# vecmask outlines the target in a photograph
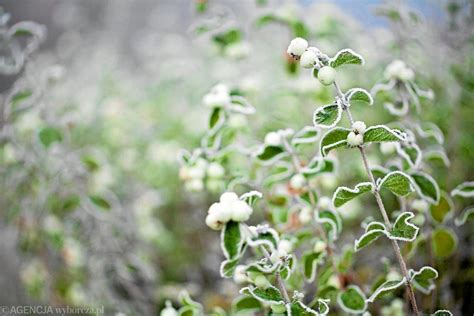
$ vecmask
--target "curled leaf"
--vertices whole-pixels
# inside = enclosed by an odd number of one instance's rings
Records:
[[[320,147],[320,151],[324,157],[329,153],[330,150],[347,145],[346,139],[348,134],[352,131],[350,129],[337,127],[332,129],[325,134],[323,136],[321,140]]]
[[[330,104],[318,108],[313,115],[313,123],[316,127],[325,128],[330,128],[335,127],[340,120],[342,116],[342,109],[340,105],[336,104]]]
[[[336,53],[334,57],[330,59],[329,64],[331,67],[336,68],[342,65],[349,64],[363,65],[365,62],[362,56],[354,52],[353,50],[349,49],[343,49]]]
[[[356,185],[354,189],[342,186],[343,187],[338,187],[333,195],[333,204],[335,207],[339,207],[360,195],[366,192],[372,191],[374,187],[372,183],[368,182],[363,182]]]

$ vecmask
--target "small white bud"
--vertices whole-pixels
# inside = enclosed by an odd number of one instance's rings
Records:
[[[220,202],[226,204],[230,204],[233,202],[238,200],[239,199],[237,194],[233,192],[224,192],[220,197]]]
[[[387,66],[384,73],[384,77],[387,79],[398,79],[401,72],[406,66],[406,65],[403,61],[399,60],[394,60]]]
[[[301,56],[300,61],[300,65],[304,68],[313,68],[317,60],[317,56],[316,55],[313,51],[307,50]]]
[[[382,154],[387,155],[394,153],[396,150],[396,146],[397,146],[395,142],[382,142],[380,145],[380,149],[382,153]]]
[[[244,201],[238,200],[231,203],[232,210],[231,219],[238,222],[245,221],[249,219],[251,214],[252,214],[252,208]]]
[[[210,93],[205,95],[203,99],[203,102],[206,107],[214,108],[215,107],[222,107],[227,105],[231,103],[231,98],[229,94],[220,92],[218,93]]]
[[[281,259],[282,258],[288,255],[289,254],[285,251],[281,250],[276,250],[271,254],[270,258],[271,262],[275,264],[276,263],[280,261]]]
[[[415,75],[414,71],[411,69],[407,67],[403,69],[402,69],[399,74],[399,78],[403,81],[410,81],[414,79]]]
[[[230,90],[229,90],[228,86],[222,83],[220,83],[216,85],[211,89],[211,93],[217,94],[221,93],[226,94],[230,94]]]
[[[282,140],[280,134],[276,132],[268,132],[270,133],[266,134],[264,141],[266,145],[275,146],[277,146],[281,145]]]
[[[259,275],[255,278],[254,283],[257,287],[265,289],[266,288],[269,286],[269,283],[265,276],[261,274],[262,275]]]
[[[166,303],[166,307],[160,312],[160,316],[178,316],[178,312],[172,307],[171,302],[167,301]]]
[[[204,186],[204,182],[200,179],[191,179],[185,182],[185,188],[190,191],[194,192],[198,192],[203,190]]]
[[[243,265],[238,265],[235,269],[234,275],[233,278],[234,282],[235,282],[238,284],[242,284],[250,281],[249,280],[249,279],[246,272],[246,267]]]
[[[222,223],[227,223],[231,218],[232,214],[232,210],[230,206],[230,205],[222,203],[213,203],[210,207],[208,211],[209,214],[213,214],[218,221]]]
[[[422,226],[425,222],[425,218],[423,214],[418,214],[413,218],[412,222],[417,226]]]
[[[294,38],[290,43],[288,47],[287,52],[289,55],[296,56],[300,56],[305,52],[308,47],[308,43],[305,39],[301,38],[297,37],[299,38]]]
[[[272,315],[276,314],[278,315],[282,314],[281,315],[285,314],[286,310],[286,308],[285,304],[273,304],[270,306],[272,311]]]
[[[332,201],[329,197],[323,196],[318,201],[317,205],[319,209],[324,210],[331,209],[332,207]]]
[[[317,240],[319,241],[315,241],[317,242],[315,243],[313,248],[314,252],[321,252],[325,251],[326,247],[327,249],[327,244],[323,241],[321,240]]]
[[[337,73],[335,69],[329,66],[324,66],[318,71],[318,75],[317,76],[319,81],[324,85],[329,85],[335,82]]]
[[[332,275],[328,280],[327,284],[332,286],[338,289],[342,288],[341,287],[341,283],[339,277],[336,275]]]
[[[353,147],[361,145],[363,142],[363,135],[361,134],[355,134],[354,132],[350,132],[347,137],[347,142],[349,146]]]
[[[218,230],[222,229],[223,225],[223,223],[219,222],[215,214],[208,214],[206,217],[205,222],[207,226],[214,230]]]
[[[388,281],[401,280],[402,278],[401,274],[398,271],[394,270],[390,270],[386,277],[387,282]]]
[[[366,129],[366,124],[364,122],[360,121],[355,121],[352,125],[352,127],[353,131],[359,134],[364,134],[364,133]]]
[[[210,163],[207,169],[207,175],[210,177],[215,178],[219,178],[223,177],[225,173],[225,169],[219,163],[213,162],[214,163]]]
[[[300,212],[298,217],[299,221],[303,224],[306,224],[310,222],[312,218],[312,212],[310,208],[306,207],[304,207]]]
[[[295,174],[290,180],[290,186],[294,189],[298,190],[303,188],[305,186],[306,182],[306,178],[301,174]]]
[[[412,208],[417,211],[420,212],[425,212],[428,210],[429,206],[428,202],[422,199],[417,199],[412,202]]]
[[[286,239],[283,239],[279,241],[278,245],[278,249],[279,251],[283,251],[287,253],[290,253],[293,249],[293,243],[290,241]]]

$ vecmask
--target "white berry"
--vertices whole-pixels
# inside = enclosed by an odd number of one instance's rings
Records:
[[[292,40],[289,45],[287,51],[288,54],[294,56],[300,56],[305,52],[308,47],[308,42],[304,39],[299,37]]]
[[[306,224],[310,222],[312,218],[312,212],[310,208],[306,207],[300,211],[298,218],[299,220],[302,224]]]
[[[318,201],[317,205],[319,209],[324,210],[330,209],[332,205],[332,201],[329,197],[323,196]]]
[[[364,134],[364,133],[366,129],[366,124],[364,122],[360,121],[357,121],[353,123],[352,126],[353,131],[354,131],[359,134]]]
[[[235,269],[234,276],[233,275],[234,282],[238,283],[236,284],[241,284],[245,283],[249,281],[249,279],[246,272],[246,266],[242,265],[238,265]]]
[[[278,250],[285,251],[283,252],[290,253],[293,249],[293,243],[290,241],[286,239],[282,239],[278,244]]]
[[[347,141],[348,145],[352,147],[359,146],[363,143],[363,138],[362,134],[357,134],[353,132],[350,132],[347,137]]]
[[[419,199],[417,199],[412,202],[412,208],[417,211],[421,212],[425,212],[428,210],[429,206],[429,205],[425,200]]]
[[[233,202],[238,200],[239,199],[237,194],[233,192],[224,192],[220,197],[220,202],[222,203],[229,204]]]
[[[206,225],[212,229],[215,230],[219,230],[223,227],[223,223],[219,222],[215,214],[208,214],[205,220]]]
[[[295,174],[290,180],[290,186],[294,189],[298,190],[303,188],[305,186],[306,182],[306,178],[301,174]]]
[[[396,146],[397,146],[395,142],[383,142],[380,144],[380,148],[381,152],[385,155],[388,155],[394,153],[396,150]]]
[[[223,203],[215,203],[210,206],[210,207],[208,211],[209,214],[213,214],[218,221],[223,223],[227,223],[231,218],[232,214],[232,211],[231,206]]]
[[[264,289],[268,287],[269,283],[265,276],[263,275],[259,275],[255,278],[254,283],[257,287],[262,288]]]
[[[204,105],[211,108],[218,107],[222,107],[227,105],[231,103],[231,99],[229,94],[221,92],[217,93],[210,93],[205,95],[203,99],[203,101]]]
[[[268,132],[270,133],[266,134],[264,141],[266,145],[274,146],[278,146],[281,145],[281,137],[279,133],[275,132]]]
[[[314,252],[322,252],[326,249],[327,245],[324,241],[320,240],[317,240],[313,248]]]
[[[232,206],[232,210],[231,219],[238,222],[245,221],[249,219],[251,214],[252,214],[252,209],[245,201],[237,200],[239,201],[235,201],[231,204]]]
[[[317,58],[316,53],[310,50],[306,50],[301,56],[300,61],[300,65],[304,68],[313,68],[317,60]]]
[[[337,73],[335,69],[329,66],[324,66],[318,71],[318,75],[317,76],[319,81],[324,85],[329,85],[335,82]]]
[[[204,178],[205,174],[205,170],[204,169],[199,167],[200,166],[194,166],[190,168],[189,168],[187,172],[188,177],[192,179],[200,179]]]
[[[200,179],[192,179],[190,180],[185,182],[185,186],[187,190],[194,192],[198,192],[203,190],[204,186],[204,182]]]
[[[399,78],[403,81],[410,81],[414,79],[415,75],[414,71],[411,69],[407,67],[406,66],[399,74]]]
[[[210,163],[207,169],[207,175],[210,177],[215,178],[219,178],[223,177],[225,173],[225,169],[219,163],[213,162],[214,163]]]

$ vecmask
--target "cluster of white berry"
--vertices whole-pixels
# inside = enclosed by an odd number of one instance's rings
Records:
[[[320,82],[325,85],[329,85],[335,82],[336,76],[336,71],[333,67],[325,66],[321,61],[330,59],[327,55],[323,54],[320,50],[315,47],[308,47],[308,43],[305,39],[301,38],[294,38],[290,43],[288,47],[287,52],[292,57],[300,60],[300,65],[305,68],[316,68],[318,71],[317,77]]]
[[[223,178],[225,174],[225,170],[223,166],[216,162],[208,163],[205,159],[199,158],[193,165],[189,166],[186,165],[181,167],[179,174],[180,178],[184,181],[186,190],[197,192],[203,190],[205,181],[207,187],[210,191],[214,191],[218,190],[222,188],[224,184]]]
[[[361,121],[357,121],[353,123],[352,127],[352,131],[348,134],[347,139],[347,144],[352,147],[354,147],[359,146],[363,144],[363,136],[365,132],[366,128],[366,124]]]
[[[285,129],[280,130],[267,133],[264,139],[264,143],[267,145],[272,146],[281,146],[283,143],[283,139],[290,136],[294,134],[294,130],[289,128]]]
[[[392,79],[404,81],[410,81],[414,79],[415,75],[414,71],[410,68],[408,67],[404,61],[400,60],[394,60],[387,66],[385,70],[384,75],[386,79]]]
[[[236,193],[232,192],[225,192],[220,196],[220,200],[210,206],[205,222],[211,229],[218,230],[222,229],[227,222],[231,221],[240,222],[248,220],[253,211],[251,207],[244,201],[239,199]]]
[[[207,107],[211,108],[220,107],[225,107],[231,104],[231,97],[229,88],[224,84],[217,84],[212,88],[210,92],[203,97],[203,104]]]

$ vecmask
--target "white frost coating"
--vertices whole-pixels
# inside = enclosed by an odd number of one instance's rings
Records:
[[[303,167],[300,171],[304,174],[313,174],[318,172],[323,169],[325,165],[324,160],[330,160],[333,165],[335,170],[332,172],[336,173],[337,171],[337,161],[333,159],[320,157],[321,156],[315,156],[308,164],[308,166]],[[317,166],[313,168],[307,167],[313,165],[317,160],[319,162],[315,165]]]
[[[301,56],[300,61],[300,65],[304,68],[313,68],[316,63],[317,59],[317,56],[315,52],[311,50],[306,50]]]
[[[356,132],[360,134],[364,134],[364,133],[366,129],[366,124],[362,121],[355,121],[352,125],[352,129]]]
[[[413,161],[411,156],[406,153],[406,152],[400,143],[396,143],[396,150],[399,155],[407,161],[411,168],[415,168],[418,167],[422,160],[423,154],[423,153],[416,143],[411,144],[411,147],[415,149],[417,152],[416,160],[414,161]]]
[[[337,60],[340,55],[346,53],[346,52],[350,53],[350,54],[355,56],[361,60],[361,65],[363,65],[365,64],[365,60],[362,55],[359,54],[353,51],[352,49],[346,48],[347,49],[343,49],[339,51],[338,51],[334,57],[330,59],[329,64],[331,64],[336,60]]]
[[[409,103],[405,98],[402,102],[402,106],[401,108],[397,108],[393,103],[389,102],[384,102],[384,107],[388,110],[390,114],[398,116],[403,116],[407,114],[409,109]]]
[[[382,234],[388,237],[388,233],[386,230],[378,229],[373,229],[371,230],[366,232],[359,238],[354,241],[354,251],[356,252],[360,250],[361,249],[360,246],[361,241],[368,236],[373,235],[377,235]],[[375,241],[374,239],[373,241]]]
[[[291,141],[292,146],[293,145],[311,143],[315,142],[318,139],[319,135],[318,130],[316,127],[310,126],[305,126],[305,127],[296,133],[294,135]],[[308,133],[315,133],[315,136],[309,137],[303,137]]]
[[[464,182],[456,187],[455,189],[451,191],[451,196],[472,197],[474,196],[474,189],[470,191],[465,192],[467,191],[463,190],[467,187],[472,187],[474,188],[474,181],[467,181],[469,182]]]
[[[348,135],[346,140],[348,145],[348,146],[353,147],[359,146],[363,144],[363,135],[361,134],[356,134],[355,132],[351,131]]]
[[[317,108],[313,114],[313,123],[315,126],[316,127],[325,128],[325,129],[334,127],[338,124],[341,119],[342,115],[342,109],[341,105],[338,104],[337,109],[337,116],[335,120],[330,124],[329,125],[316,122],[317,115],[321,112],[325,110],[326,107],[332,106],[335,104],[332,104],[324,106]]]
[[[254,228],[256,234],[252,234],[252,236],[248,236],[248,237],[246,241],[249,246],[253,248],[256,248],[262,245],[266,246],[269,248],[270,252],[275,252],[276,248],[274,243],[267,239],[261,238],[259,238],[259,233],[270,233],[277,244],[278,246],[279,240],[279,236],[277,232],[273,229],[268,227],[258,226]],[[250,226],[249,229],[253,229]]]
[[[305,39],[298,37],[292,40],[289,45],[287,49],[287,53],[292,56],[300,56],[306,51],[308,47],[308,43]]]
[[[354,189],[348,188],[350,187],[342,186],[338,187],[333,195],[332,200],[333,205],[335,208],[335,201],[340,191],[346,191],[351,193],[358,194],[360,193],[360,188],[363,186],[370,186],[371,189],[369,190],[373,191],[374,187],[372,183],[370,182],[361,182],[354,187]]]
[[[252,286],[242,288],[239,292],[240,294],[244,294],[245,296],[245,292],[248,291],[252,296],[253,297],[261,302],[266,303],[276,302],[277,303],[281,302],[283,301],[269,300],[265,300],[260,297],[259,296],[254,294],[254,291],[256,289]],[[280,291],[278,289],[270,285],[269,287],[270,287],[276,290],[276,291]]]
[[[389,91],[393,89],[394,88],[396,84],[396,80],[391,79],[388,83],[379,83],[377,84],[371,89],[370,94],[374,96],[380,91]]]
[[[367,300],[365,299],[363,308],[359,310],[354,310],[345,306],[343,302],[341,297],[343,292],[339,292],[338,296],[337,297],[337,301],[339,305],[345,312],[350,313],[361,313],[367,309]],[[346,288],[346,290],[352,289],[355,290],[358,294],[362,296],[363,298],[366,298],[365,294],[362,292],[358,286],[351,285]]]
[[[267,133],[264,139],[264,143],[268,145],[274,146],[278,146],[281,145],[282,141],[282,139],[281,135],[277,132],[271,132]]]
[[[324,140],[325,136],[334,131],[332,130],[327,131],[322,137],[320,144],[320,152],[325,156],[327,155],[326,150],[328,150],[342,144],[347,144],[346,139],[343,139],[337,142],[325,145],[326,146],[322,146],[322,141]],[[344,128],[340,128],[338,129],[343,130],[350,131],[350,129]]]
[[[409,220],[415,217],[414,213],[410,212],[403,212],[403,213],[399,215],[395,221],[395,222],[394,226],[402,217],[404,217],[403,221],[405,225],[410,227],[414,229],[415,231],[414,236],[411,238],[396,237],[391,234],[387,235],[388,238],[393,240],[397,240],[401,241],[410,242],[414,241],[418,235],[419,229],[420,228],[415,225],[409,222]],[[405,217],[407,214],[408,216]]]
[[[388,174],[383,178],[378,181],[377,187],[378,191],[383,185],[388,178],[394,175],[399,174],[403,176],[409,180],[410,190],[410,191],[414,191],[412,180],[407,174],[401,171],[393,171]]]
[[[257,111],[256,110],[246,99],[242,97],[237,95],[234,95],[230,97],[231,102],[228,105],[229,110],[235,112],[247,115],[253,114]]]
[[[374,102],[372,95],[366,90],[362,88],[351,88],[353,89],[350,89],[346,92],[345,96],[348,101],[350,101],[355,93],[360,92],[361,92],[367,95],[369,99],[369,105],[372,105]]]
[[[469,208],[462,213],[462,215],[454,220],[455,225],[458,226],[464,225],[468,219],[473,213],[474,215],[474,208],[472,207],[470,208]]]
[[[396,137],[401,141],[405,141],[407,136],[406,137],[406,133],[396,129],[392,129],[385,125],[375,125],[367,128],[364,134],[372,130],[381,128],[385,130],[391,134]]]
[[[406,279],[404,276],[401,281],[389,287],[383,287],[382,285],[377,288],[375,292],[365,301],[372,304],[377,297],[379,295],[383,292],[392,290],[397,288],[401,286],[406,283]]]

